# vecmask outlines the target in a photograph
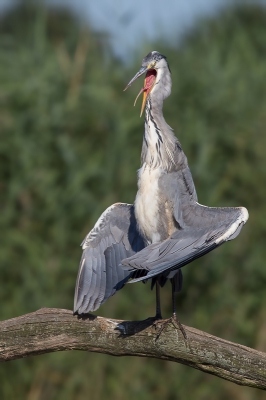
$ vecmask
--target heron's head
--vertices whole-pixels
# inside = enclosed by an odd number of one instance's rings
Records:
[[[146,104],[147,98],[152,91],[153,91],[163,76],[168,75],[170,76],[170,69],[165,56],[156,51],[152,51],[143,59],[141,68],[128,84],[124,90],[125,90],[138,78],[145,73],[146,73],[144,81],[144,86],[139,93],[135,101],[134,106],[137,100],[141,93],[143,93],[143,98],[141,110],[141,116]],[[170,94],[171,86],[171,81],[170,79],[169,87],[169,91],[165,84],[163,90],[167,92],[162,97],[165,98]]]

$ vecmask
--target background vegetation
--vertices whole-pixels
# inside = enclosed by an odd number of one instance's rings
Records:
[[[0,192],[1,199],[0,232],[0,319],[7,319],[45,307],[72,308],[75,281],[81,251],[79,245],[104,209],[116,201],[133,202],[136,191],[136,171],[139,167],[143,122],[139,117],[139,106],[134,110],[132,105],[142,81],[123,94],[123,88],[139,68],[142,58],[150,51],[155,49],[167,55],[172,71],[173,91],[164,108],[166,120],[175,130],[189,159],[200,202],[212,206],[246,205],[250,213],[250,220],[237,239],[184,268],[184,288],[178,299],[179,318],[183,323],[266,352],[266,273],[265,262],[266,204],[266,155],[266,11],[259,7],[232,8],[215,20],[204,21],[174,49],[162,43],[146,43],[136,56],[134,64],[126,68],[112,54],[108,46],[108,37],[94,33],[66,12],[24,5],[5,16],[0,22]],[[238,386],[180,365],[137,358],[113,358],[109,356],[79,352],[66,352],[0,364],[0,399],[52,400],[145,399],[264,399],[264,392]],[[136,284],[125,288],[100,308],[98,314],[115,318],[142,319],[154,314],[155,295],[146,285]],[[163,290],[163,309],[165,317],[171,313],[170,287]]]

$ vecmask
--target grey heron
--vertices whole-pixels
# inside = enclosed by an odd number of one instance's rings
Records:
[[[143,93],[141,115],[145,108],[145,127],[141,157],[141,167],[138,173],[138,190],[134,205],[117,203],[109,207],[101,216],[94,227],[82,243],[83,250],[75,290],[74,313],[81,314],[94,311],[129,280],[135,282],[151,280],[152,286],[156,286],[156,319],[160,319],[161,315],[159,290],[169,278],[172,286],[173,316],[177,321],[175,307],[175,293],[181,289],[182,283],[181,267],[213,250],[225,242],[233,239],[238,235],[248,218],[248,211],[243,207],[212,208],[199,204],[194,184],[187,160],[179,142],[163,117],[162,109],[164,100],[170,95],[172,82],[169,66],[165,56],[154,50],[144,58],[140,69],[127,86],[126,90],[137,78],[145,74],[144,86],[138,96]]]

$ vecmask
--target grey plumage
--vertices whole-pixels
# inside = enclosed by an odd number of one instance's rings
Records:
[[[131,256],[136,252],[144,248],[144,243],[136,227],[136,222],[134,212],[134,206],[129,204],[117,203],[108,208],[101,216],[92,230],[86,237],[82,244],[83,252],[78,273],[75,292],[74,307],[74,313],[82,314],[90,311],[94,311],[111,296],[116,292],[118,283],[120,283],[119,288],[121,288],[131,275],[128,271],[123,270],[119,264],[124,259]]]
[[[136,217],[139,229],[146,241],[148,247],[128,259],[122,261],[121,265],[129,271],[142,270],[142,276],[130,282],[135,282],[152,278],[168,277],[184,265],[214,249],[226,241],[231,240],[238,235],[242,227],[248,218],[248,212],[244,207],[228,208],[210,208],[198,204],[196,191],[186,158],[179,142],[165,121],[162,112],[163,101],[171,93],[171,79],[169,67],[164,56],[159,58],[157,52],[152,52],[144,60],[142,66],[149,66],[153,63],[153,59],[159,60],[151,67],[156,69],[156,78],[155,83],[147,98],[145,113],[145,130],[141,160],[142,164],[139,174],[139,190],[135,201]],[[147,223],[151,207],[155,209],[154,218]],[[149,186],[145,174],[153,181]],[[149,196],[150,187],[153,187],[153,197]],[[148,228],[153,224],[152,231]]]
[[[129,83],[127,87],[146,71],[146,76],[143,90],[144,98],[142,109],[145,105],[145,129],[141,157],[141,167],[138,173],[138,189],[134,206],[119,203],[108,208],[86,238],[83,245],[83,252],[76,286],[74,311],[80,314],[95,310],[110,296],[122,287],[132,277],[132,282],[152,280],[152,284],[163,286],[167,279],[171,280],[173,291],[178,292],[182,286],[182,274],[180,268],[238,235],[248,218],[248,212],[244,207],[218,208],[209,208],[199,204],[195,188],[186,157],[179,142],[165,121],[162,112],[163,100],[171,94],[171,74],[166,58],[157,52],[151,52],[144,58],[141,69]],[[157,309],[160,315],[159,305],[157,301]]]

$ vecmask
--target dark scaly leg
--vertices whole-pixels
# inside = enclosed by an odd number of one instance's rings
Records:
[[[187,336],[185,331],[184,328],[180,322],[177,317],[176,308],[176,303],[175,294],[176,294],[175,290],[175,286],[173,280],[174,279],[171,279],[172,289],[172,307],[173,313],[171,318],[169,319],[172,319],[172,322],[174,326],[176,322],[178,326],[182,333],[185,340],[187,339]]]
[[[156,282],[156,311],[155,320],[159,320],[162,319],[161,309],[160,300],[160,286],[157,280]]]
[[[160,286],[158,281],[156,280],[154,284],[156,288],[156,315],[153,317],[149,317],[145,320],[150,321],[152,321],[156,328],[156,323],[161,320],[162,320],[161,308],[160,299]],[[153,288],[153,285],[152,286]]]
[[[163,323],[156,337],[156,341],[157,340],[167,324],[171,322],[174,326],[176,329],[180,329],[185,340],[187,340],[187,336],[183,326],[182,325],[178,319],[177,316],[176,310],[175,293],[181,290],[182,284],[182,274],[180,269],[177,273],[179,275],[172,278],[170,279],[172,288],[172,308],[173,312],[172,316]]]

